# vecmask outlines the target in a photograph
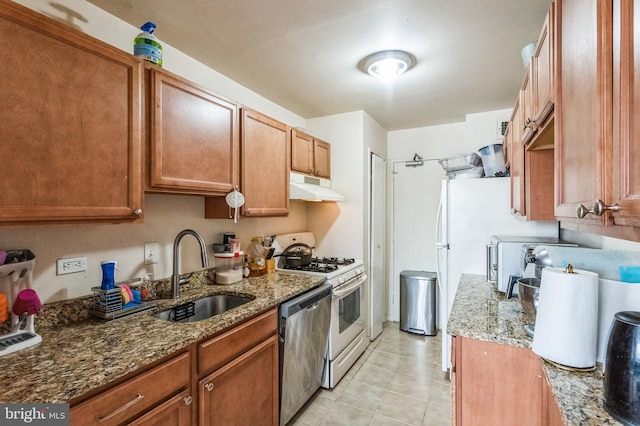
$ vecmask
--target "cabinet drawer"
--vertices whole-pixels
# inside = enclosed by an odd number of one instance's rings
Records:
[[[71,408],[70,415],[71,424],[78,425],[116,425],[128,422],[146,410],[182,389],[187,388],[190,383],[190,358],[189,353],[183,353],[168,361],[80,404]]]
[[[247,322],[236,327],[231,330],[198,345],[198,376],[211,372],[234,359],[252,347],[276,333],[277,327],[277,309],[273,309]]]

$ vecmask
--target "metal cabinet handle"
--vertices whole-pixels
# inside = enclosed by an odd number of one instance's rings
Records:
[[[185,404],[186,405],[190,405],[192,402],[192,398],[191,396],[187,396],[183,398],[183,400]]]
[[[613,212],[616,212],[620,210],[620,207],[615,203],[609,206],[605,205],[601,199],[596,200],[592,209],[588,210],[585,206],[581,204],[577,206],[577,218],[584,218],[588,214],[592,214],[599,217],[603,215],[605,211],[609,210]]]
[[[523,125],[523,130],[526,130],[527,128],[531,128],[533,129],[534,124],[535,126],[536,121],[531,119],[532,118],[527,117],[524,124]]]
[[[579,204],[576,209],[577,217],[582,219],[583,218],[588,214],[595,214],[594,210],[588,210],[584,205],[580,204]]]
[[[620,210],[620,207],[615,203],[609,206],[606,205],[602,200],[598,199],[595,203],[593,209],[593,213],[597,216],[602,216],[605,212],[605,211],[609,210],[613,212],[616,212]]]
[[[133,211],[133,214],[138,217],[141,217],[143,212],[142,211],[141,209],[137,209]]]
[[[144,397],[142,394],[138,393],[136,397],[132,400],[119,408],[106,415],[101,417],[96,415],[95,419],[99,422],[103,422],[106,421],[115,416],[121,413],[135,404],[141,401]]]
[[[209,392],[211,392],[214,388],[214,384],[212,383],[209,383],[205,384],[205,389]]]

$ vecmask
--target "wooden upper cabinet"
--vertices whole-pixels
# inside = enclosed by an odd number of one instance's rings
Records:
[[[556,192],[555,214],[565,226],[571,224],[602,224],[608,215],[598,216],[589,213],[582,219],[578,218],[577,209],[580,204],[588,210],[592,209],[595,201],[600,200],[610,204],[611,183],[610,179],[612,138],[612,19],[611,0],[576,0],[570,1],[556,0],[556,68],[555,153],[556,173],[555,178]]]
[[[292,128],[291,133],[291,170],[302,173],[330,179],[330,144],[298,130]]]
[[[3,42],[0,66],[0,154],[4,160],[0,173],[3,188],[0,206],[0,223],[63,221],[136,221],[142,216],[142,68],[141,61],[124,52],[62,24],[12,2],[0,2],[0,38]]]
[[[530,60],[532,61],[526,73],[520,92],[520,105],[522,117],[522,124],[519,130],[521,143],[524,144],[532,138],[537,129],[535,121],[533,109],[534,105],[534,88],[535,84],[533,68],[534,57]]]
[[[243,107],[241,111],[240,139],[241,143],[241,157],[240,190],[245,198],[245,203],[240,210],[241,217],[284,216],[288,215],[289,201],[289,186],[291,134],[290,127],[259,112]],[[206,197],[205,202],[205,217],[212,219],[231,219],[233,213],[226,203],[224,197]]]
[[[330,166],[330,144],[326,142],[316,139],[314,139],[314,174],[319,177],[330,178],[331,173]]]
[[[313,157],[314,151],[314,142],[313,137],[305,133],[292,129],[291,146],[291,170],[308,174],[312,174],[314,166],[314,161]]]
[[[209,195],[223,195],[231,191],[239,182],[239,158],[238,109],[235,103],[221,98],[193,83],[150,65],[149,74],[149,136],[150,142],[148,191]]]
[[[555,96],[554,69],[554,34],[555,12],[555,4],[552,3],[546,18],[538,40],[536,51],[534,55],[535,59],[533,64],[535,87],[535,94],[532,105],[533,117],[539,127],[544,125],[546,120],[554,110]]]
[[[509,149],[510,163],[511,207],[513,215],[526,216],[524,183],[524,150],[522,142],[522,102],[524,97],[521,90],[521,94],[517,99],[512,114],[509,126],[509,141],[510,145]]]
[[[242,145],[241,189],[245,197],[245,203],[242,209],[242,214],[246,216],[264,216],[287,215],[289,206],[290,136],[290,127],[265,115],[247,108],[242,108],[242,128],[241,147]]]
[[[619,208],[618,212],[608,211],[604,213],[607,223],[612,222],[617,225],[631,225],[640,226],[640,125],[640,49],[640,43],[636,36],[640,30],[640,7],[633,1],[614,0],[613,5],[613,53],[614,57],[613,88],[613,107],[614,119],[612,177],[612,195],[606,202],[610,204],[617,204]]]

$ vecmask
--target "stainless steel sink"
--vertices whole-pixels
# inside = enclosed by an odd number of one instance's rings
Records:
[[[225,312],[249,302],[256,298],[252,296],[241,296],[221,294],[205,297],[177,306],[173,308],[158,312],[151,316],[162,320],[183,323],[195,322],[207,319]]]

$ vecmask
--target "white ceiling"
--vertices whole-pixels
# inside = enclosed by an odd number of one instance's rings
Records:
[[[525,74],[520,54],[522,47],[537,39],[551,0],[182,0],[88,0],[93,4],[137,27],[148,21],[154,21],[158,27],[155,34],[158,38],[252,90],[305,118],[309,118],[359,110],[364,110],[386,129],[393,130],[464,121],[465,114],[512,107]],[[387,49],[407,50],[417,58],[417,65],[393,83],[385,83],[361,72],[357,65],[365,55]]]

